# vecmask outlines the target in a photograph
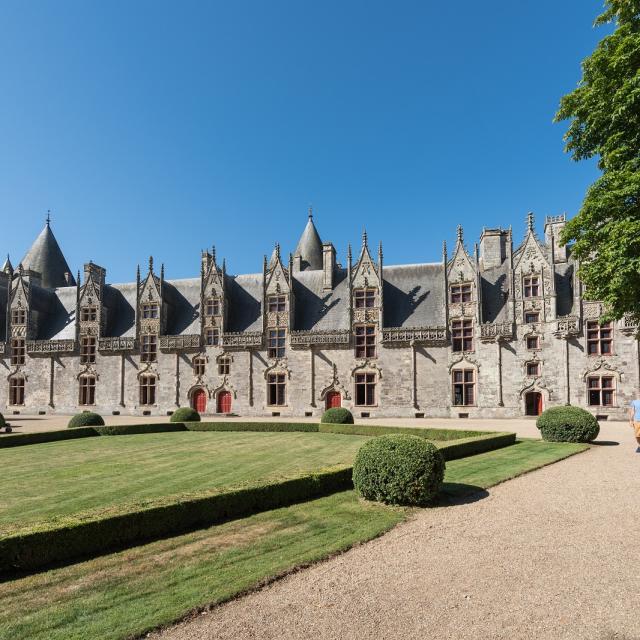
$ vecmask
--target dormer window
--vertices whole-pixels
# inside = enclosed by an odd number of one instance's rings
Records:
[[[460,283],[451,285],[450,290],[450,297],[451,303],[464,303],[472,301],[472,287],[471,283]]]
[[[375,306],[376,290],[373,288],[363,288],[361,289],[356,289],[354,292],[354,308],[372,308]]]
[[[205,305],[205,315],[208,317],[216,316],[220,315],[220,300],[217,298],[207,298]]]
[[[156,303],[142,303],[142,317],[145,319],[157,319],[159,316],[159,305]]]
[[[11,316],[11,321],[12,325],[24,325],[26,322],[26,310],[23,308],[16,308],[12,309]]]
[[[80,318],[82,322],[95,322],[97,319],[97,306],[86,306],[81,308]]]
[[[540,294],[540,280],[539,276],[535,275],[533,276],[527,276],[523,278],[523,297],[526,298],[538,297]]]
[[[269,296],[268,303],[268,312],[282,312],[286,311],[286,296],[280,295],[276,296]]]

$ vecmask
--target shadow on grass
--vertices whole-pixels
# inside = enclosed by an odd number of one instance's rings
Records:
[[[434,506],[454,506],[473,503],[485,498],[489,496],[489,492],[485,489],[479,486],[461,483],[449,482],[443,482],[440,492],[433,505]]]

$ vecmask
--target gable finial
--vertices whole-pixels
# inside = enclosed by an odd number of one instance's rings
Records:
[[[446,256],[447,254],[447,247],[446,240],[443,240],[442,247],[442,252],[443,256]]]
[[[164,263],[161,264],[161,269],[160,276],[161,280],[164,280]]]
[[[149,265],[149,273],[152,273],[153,271],[153,256],[149,256],[148,267]]]
[[[350,263],[352,259],[352,250],[351,243],[348,244],[347,253],[347,261]]]
[[[310,203],[308,210],[308,217],[311,221],[313,218],[313,208],[311,204]]]
[[[49,227],[50,227],[51,218],[50,213],[50,208],[48,211],[47,209],[46,226]]]
[[[215,265],[216,261],[216,249],[215,245],[212,245],[212,256],[213,262]]]
[[[279,261],[280,261],[280,244],[277,242],[276,241],[275,248],[276,260]]]
[[[383,249],[382,240],[380,240],[379,243],[378,254],[381,259],[383,256]]]
[[[362,246],[363,248],[368,247],[368,238],[366,229],[363,229],[362,238]]]
[[[534,229],[534,216],[533,212],[529,211],[527,215],[527,229],[532,232]]]
[[[457,241],[458,243],[462,243],[463,241],[463,228],[461,224],[458,224],[457,229]]]

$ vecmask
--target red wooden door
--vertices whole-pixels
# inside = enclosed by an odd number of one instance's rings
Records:
[[[536,409],[537,409],[536,415],[541,415],[543,411],[543,403],[542,394],[538,393],[537,401],[537,405]]]
[[[341,407],[341,394],[336,391],[329,391],[326,396],[326,409],[333,408],[337,408]]]
[[[206,393],[202,388],[195,390],[192,395],[192,407],[199,413],[205,413],[206,409],[207,400]]]
[[[231,392],[227,391],[220,391],[217,396],[217,409],[218,413],[230,413],[231,411],[232,397]]]
[[[542,394],[538,392],[528,392],[525,397],[525,414],[531,416],[539,416],[542,412],[543,407]]]

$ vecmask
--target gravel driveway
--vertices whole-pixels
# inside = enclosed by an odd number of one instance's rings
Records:
[[[605,445],[493,488],[487,498],[459,505],[426,510],[383,537],[292,576],[154,636],[157,640],[215,639],[427,639],[611,639],[628,640],[640,638],[640,455],[635,453],[631,429],[616,423],[604,426],[601,438],[620,442],[619,446]]]

